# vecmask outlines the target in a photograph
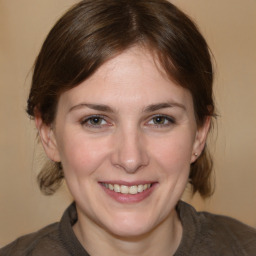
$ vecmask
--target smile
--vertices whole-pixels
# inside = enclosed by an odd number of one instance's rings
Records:
[[[126,194],[128,194],[135,195],[144,191],[150,188],[152,184],[151,183],[147,184],[134,185],[130,186],[115,184],[101,183],[104,187],[108,189],[117,193]]]

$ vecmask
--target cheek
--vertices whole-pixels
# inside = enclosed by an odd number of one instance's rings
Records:
[[[108,153],[108,148],[102,140],[100,144],[99,141],[88,138],[85,136],[73,135],[75,136],[70,136],[63,140],[60,146],[61,149],[60,154],[62,163],[65,173],[71,173],[75,175],[87,175],[94,172],[100,165],[102,165]]]
[[[168,170],[168,172],[173,173],[179,172],[184,169],[187,170],[190,166],[191,157],[193,146],[193,141],[192,137],[188,132],[187,134],[183,133],[177,133],[172,136],[168,136],[157,142],[158,146],[154,145],[151,146],[152,150],[151,153],[155,158],[159,165],[163,166],[164,170]]]

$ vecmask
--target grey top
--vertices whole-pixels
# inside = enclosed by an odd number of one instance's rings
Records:
[[[256,256],[256,229],[250,227],[238,221],[228,217],[212,214],[205,212],[198,212],[191,206],[184,202],[180,201],[176,207],[183,226],[183,233],[181,242],[174,256],[246,256]],[[65,212],[60,222],[52,224],[36,232],[19,238],[10,244],[0,250],[0,256],[54,256],[58,255],[65,256],[89,256],[74,234],[72,227],[77,220],[77,216],[75,203],[72,203]]]

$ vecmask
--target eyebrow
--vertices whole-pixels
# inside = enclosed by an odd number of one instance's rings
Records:
[[[104,112],[108,112],[112,113],[114,112],[113,109],[112,110],[109,106],[102,104],[92,104],[86,103],[83,103],[76,105],[70,108],[69,112],[73,111],[74,110],[86,107],[91,109]]]
[[[168,102],[164,103],[152,104],[146,107],[143,111],[144,112],[153,112],[161,109],[168,108],[178,107],[183,109],[186,110],[186,107],[182,104],[175,102]]]
[[[144,108],[142,112],[153,112],[161,109],[168,108],[178,107],[183,109],[186,110],[186,107],[182,104],[175,102],[164,102],[166,103],[162,103],[152,104]],[[95,110],[105,112],[114,113],[114,110],[110,107],[106,105],[102,104],[95,104],[85,103],[81,103],[70,108],[69,112],[82,108],[86,107]]]

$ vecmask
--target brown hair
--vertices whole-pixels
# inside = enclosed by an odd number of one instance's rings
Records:
[[[155,53],[162,66],[171,79],[181,86],[189,90],[192,95],[197,122],[199,126],[203,124],[206,117],[214,115],[214,105],[212,93],[213,75],[211,58],[207,44],[194,23],[185,14],[172,4],[164,0],[84,0],[75,5],[57,22],[48,35],[36,60],[34,70],[31,89],[28,100],[27,113],[32,117],[39,113],[44,123],[49,125],[54,121],[58,99],[60,94],[76,86],[92,75],[96,70],[108,60],[135,45],[141,45]],[[212,161],[206,147],[197,161],[191,165],[190,182],[194,193],[198,191],[203,197],[209,196],[212,192],[210,177],[212,170]],[[58,168],[52,168],[43,169],[38,177],[41,190],[48,194],[55,192],[63,177],[61,165],[57,164]]]

